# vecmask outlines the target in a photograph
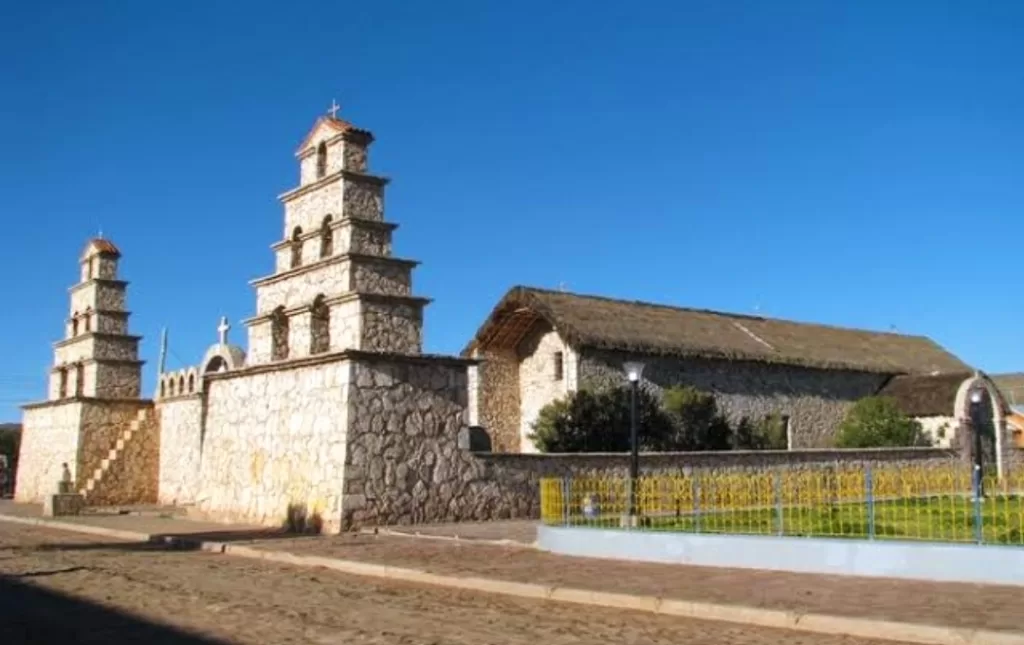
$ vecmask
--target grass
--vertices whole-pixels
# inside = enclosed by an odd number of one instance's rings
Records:
[[[976,542],[976,508],[973,500],[963,496],[939,496],[924,498],[904,498],[875,502],[872,507],[864,503],[827,504],[812,506],[789,506],[778,508],[755,508],[699,513],[688,511],[645,514],[640,523],[645,530],[696,533],[774,535],[801,537],[821,537],[913,540],[947,542]],[[989,544],[1024,545],[1024,499],[1016,496],[993,496],[983,500],[980,506],[982,542]],[[592,518],[576,513],[569,518],[573,526],[616,527],[620,526],[620,513],[607,513]]]

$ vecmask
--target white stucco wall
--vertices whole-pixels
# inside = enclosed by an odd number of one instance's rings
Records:
[[[932,416],[930,417],[918,417],[916,420],[921,423],[923,431],[932,439],[933,443],[936,447],[950,447],[954,438],[956,425],[955,418],[951,416]]]
[[[20,502],[40,503],[47,496],[57,492],[62,473],[62,464],[67,463],[73,482],[77,475],[77,457],[82,409],[81,403],[70,402],[62,404],[44,406],[25,410],[24,415],[15,493],[15,501]]]
[[[160,419],[160,435],[158,500],[160,504],[174,505],[193,504],[198,486],[200,455],[202,399],[198,393],[161,402],[156,406]]]
[[[541,409],[550,402],[563,397],[575,388],[577,373],[575,356],[557,333],[549,327],[540,326],[534,329],[520,344],[519,380],[520,394],[520,452],[536,453],[538,449],[528,437]],[[563,373],[561,379],[555,379],[555,352],[563,352]]]
[[[302,505],[311,513],[322,514],[325,530],[336,529],[341,513],[342,481],[346,450],[348,363],[342,361],[222,378],[212,378],[209,383],[208,405],[197,506],[200,512],[224,521],[235,521],[278,526],[285,522],[290,504]]]

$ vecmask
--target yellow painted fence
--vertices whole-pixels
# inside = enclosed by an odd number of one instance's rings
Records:
[[[960,463],[912,465],[880,464],[845,464],[753,470],[697,470],[684,474],[644,475],[637,482],[635,513],[631,513],[630,480],[623,477],[544,478],[540,483],[542,521],[551,525],[611,527],[628,526],[646,530],[722,533],[945,541],[1024,545],[1024,473],[1014,473],[999,480],[993,476],[982,477],[979,497],[971,467]]]

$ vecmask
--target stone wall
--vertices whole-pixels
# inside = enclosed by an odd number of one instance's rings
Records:
[[[62,474],[62,464],[67,463],[73,478],[76,477],[79,437],[82,409],[82,403],[75,401],[39,404],[23,409],[22,432],[15,491],[15,501],[26,503],[41,503],[46,496],[56,493]]]
[[[294,228],[299,225],[304,231],[313,230],[319,226],[325,215],[334,213],[335,217],[343,213],[343,196],[342,183],[339,175],[325,179],[322,183],[313,184],[305,186],[299,190],[294,197],[286,197],[284,203],[284,226],[282,239],[289,239]]]
[[[198,487],[202,434],[201,430],[203,405],[201,392],[160,401],[157,406],[160,424],[158,503],[169,505],[182,505],[194,503]]]
[[[150,400],[112,402],[96,401],[83,404],[82,436],[79,448],[80,468],[76,482],[80,489],[110,452],[132,423],[137,421],[136,428],[91,492],[86,493],[86,502],[91,506],[101,506],[157,503],[160,438],[159,418]]]
[[[383,221],[384,203],[383,185],[376,179],[369,176],[361,176],[353,174],[345,176],[343,189],[344,211],[345,215],[375,221]]]
[[[129,399],[141,396],[141,362],[133,361],[117,362],[109,361],[85,363],[85,375],[86,383],[84,392],[85,396],[93,396],[116,399],[121,398]]]
[[[71,287],[70,301],[71,311],[80,313],[91,307],[97,310],[114,311],[123,311],[126,307],[125,282],[110,280],[83,282]]]
[[[196,507],[199,514],[212,519],[281,526],[293,506],[323,516],[325,530],[337,530],[341,507],[342,473],[345,457],[348,381],[347,363],[332,356],[324,356],[208,376],[207,406]]]
[[[362,314],[361,337],[358,349],[383,352],[415,355],[420,353],[422,348],[422,302],[398,299],[390,301],[371,297],[361,299]]]
[[[476,401],[477,409],[475,414],[478,424],[485,428],[490,436],[493,452],[518,452],[520,448],[520,404],[519,367],[517,355],[511,350],[487,350],[477,357],[481,360],[477,368]]]
[[[412,270],[415,266],[414,262],[399,259],[357,255],[351,255],[352,269],[350,290],[368,293],[399,296],[407,296],[411,294],[412,288]]]
[[[256,283],[257,295],[257,315],[267,315],[279,306],[291,309],[309,305],[319,295],[336,295],[349,291],[351,264],[347,256],[333,256],[330,258],[261,280]]]
[[[582,350],[580,360],[580,384],[596,386],[624,384],[623,362],[638,358],[646,363],[643,376],[645,384],[659,389],[677,385],[689,385],[715,394],[721,408],[734,422],[742,415],[757,419],[772,413],[790,416],[792,449],[828,448],[833,445],[836,428],[853,402],[876,393],[886,379],[885,375],[837,370],[822,370],[751,362],[651,357],[632,357],[618,352]]]
[[[342,527],[349,528],[371,525],[434,521],[465,517],[466,507],[478,501],[464,496],[472,457],[458,448],[458,432],[465,426],[468,389],[467,362],[456,359],[366,357],[353,361],[349,395],[349,433],[344,475],[344,504],[342,512]]]

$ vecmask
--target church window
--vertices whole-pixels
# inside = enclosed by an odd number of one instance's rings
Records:
[[[325,258],[333,254],[333,232],[331,228],[332,219],[332,215],[327,215],[322,222],[320,234],[320,258]]]
[[[279,306],[273,313],[271,317],[271,360],[283,360],[288,358],[289,352],[288,340],[289,332],[289,322],[283,306]]]
[[[325,143],[321,142],[317,148],[316,159],[316,175],[317,179],[324,177],[326,173],[327,165],[327,148]]]
[[[188,379],[188,392],[192,394],[195,390],[195,374],[189,374]]]
[[[75,366],[75,396],[78,397],[82,396],[84,391],[84,365],[78,362]]]
[[[291,268],[296,268],[302,265],[302,242],[301,238],[302,234],[302,228],[297,226],[294,229],[292,233],[290,246],[291,254]]]
[[[554,380],[562,380],[564,375],[564,361],[563,352],[559,351],[554,353],[553,358]]]
[[[63,398],[67,397],[68,379],[68,372],[65,367],[61,367],[58,372],[59,382],[58,398],[64,399]]]
[[[83,331],[87,333],[91,331],[91,320],[92,310],[91,308],[87,308],[83,315]]]
[[[74,337],[78,335],[78,328],[79,320],[78,322],[79,315],[77,311],[73,312],[71,322],[71,336]]]
[[[178,379],[177,388],[178,394],[181,395],[186,393],[185,386],[185,380],[183,375],[179,375]]]
[[[323,353],[328,351],[330,347],[330,309],[326,304],[323,295],[319,295],[314,299],[311,311],[311,341],[310,354],[316,354]]]

